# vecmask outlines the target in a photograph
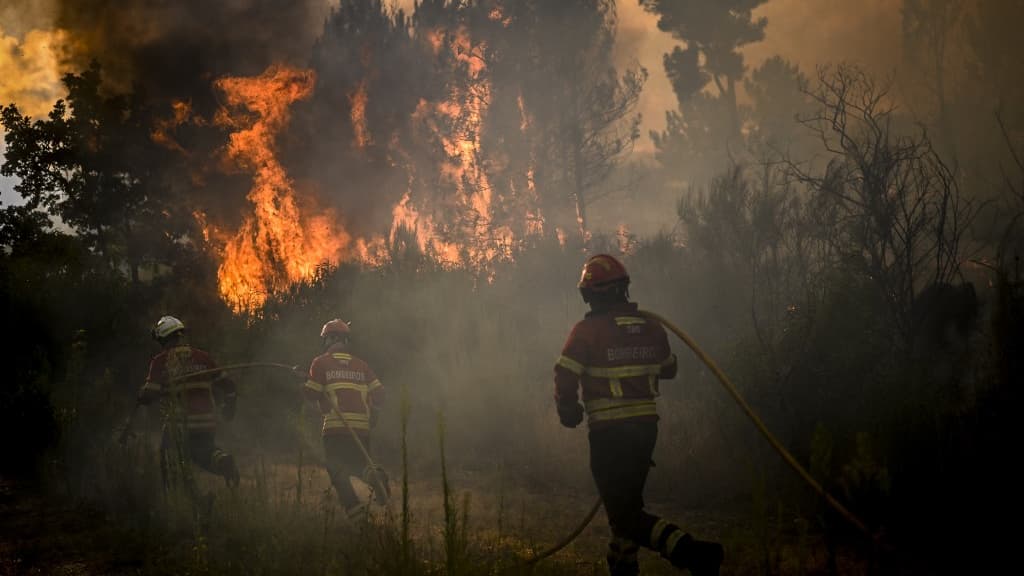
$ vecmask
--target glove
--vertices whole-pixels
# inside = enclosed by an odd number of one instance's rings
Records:
[[[379,420],[378,414],[376,410],[371,410],[369,417],[369,425],[371,430],[375,429]]]
[[[303,369],[298,365],[292,366],[292,372],[294,376],[298,379],[300,379],[303,383],[309,380],[309,374],[308,370]]]
[[[565,427],[570,428],[574,428],[580,424],[583,420],[584,408],[582,404],[577,402],[570,404],[558,405],[557,410],[561,424]]]

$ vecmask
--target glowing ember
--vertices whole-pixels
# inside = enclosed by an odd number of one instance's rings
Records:
[[[189,152],[184,149],[174,138],[172,134],[178,128],[186,124],[201,126],[205,125],[204,119],[199,116],[193,114],[191,103],[186,101],[178,100],[171,103],[171,117],[157,120],[150,135],[152,140],[158,144],[186,156],[190,156]]]
[[[531,119],[526,109],[522,94],[520,93],[517,97],[517,103],[520,114],[520,130],[525,133],[530,127],[531,123]]]
[[[356,91],[349,95],[350,107],[350,119],[354,134],[354,145],[359,149],[364,149],[368,144],[372,143],[366,120],[367,93],[366,80],[364,79],[359,85]]]
[[[461,259],[458,246],[452,243],[442,241],[438,235],[432,219],[419,213],[412,205],[410,201],[410,194],[407,192],[393,210],[393,222],[391,232],[392,243],[396,240],[398,232],[403,229],[415,232],[417,242],[421,251],[429,255],[444,266],[455,267],[461,264]]]
[[[616,237],[619,247],[619,249],[622,254],[629,255],[635,253],[637,241],[635,235],[631,233],[625,224],[620,224],[617,229],[616,233]]]
[[[221,296],[236,312],[261,306],[268,294],[281,292],[293,284],[311,278],[324,263],[335,264],[349,241],[348,235],[334,227],[334,215],[315,206],[299,207],[289,178],[274,153],[274,138],[287,125],[290,104],[310,95],[315,81],[314,72],[273,66],[258,77],[233,77],[219,79],[215,85],[225,94],[227,107],[218,113],[216,121],[220,125],[234,129],[227,148],[227,157],[243,168],[254,172],[253,185],[247,197],[253,206],[254,213],[247,217],[239,230],[224,242],[218,280]]]

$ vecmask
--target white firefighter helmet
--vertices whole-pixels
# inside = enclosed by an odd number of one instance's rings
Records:
[[[175,333],[185,329],[185,325],[178,319],[172,316],[167,316],[165,315],[158,320],[152,331],[153,337],[159,340],[161,340]]]

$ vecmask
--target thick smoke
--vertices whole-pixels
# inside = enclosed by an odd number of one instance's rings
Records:
[[[156,0],[56,0],[53,25],[70,31],[74,38],[72,61],[80,65],[96,58],[105,68],[107,80],[119,87],[141,91],[151,98],[192,98],[198,103],[210,100],[212,79],[226,75],[256,75],[271,64],[279,62],[292,64],[305,62],[325,11],[323,0],[236,0],[221,2],[194,0],[167,2]]]

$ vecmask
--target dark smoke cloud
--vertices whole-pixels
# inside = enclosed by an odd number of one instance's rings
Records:
[[[107,81],[117,88],[142,90],[150,98],[195,98],[202,102],[209,95],[212,80],[220,76],[257,74],[273,63],[301,64],[305,62],[325,12],[324,0],[229,0],[221,1],[189,0],[57,0],[54,10],[54,25],[68,30],[76,40],[71,57],[74,64],[82,65],[95,58],[104,66]]]
[[[174,101],[185,101],[205,128],[183,127],[170,135],[188,155],[167,154],[162,160],[183,162],[172,187],[208,214],[211,220],[233,229],[248,210],[245,196],[251,185],[251,174],[246,171],[222,170],[226,131],[212,128],[212,120],[225,105],[223,94],[214,86],[217,79],[228,76],[257,76],[273,64],[308,67],[312,45],[321,31],[329,0],[52,0],[51,26],[68,32],[66,70],[82,70],[94,59],[102,66],[105,85],[111,92],[136,94],[152,118],[144,121],[152,125],[171,118]]]

